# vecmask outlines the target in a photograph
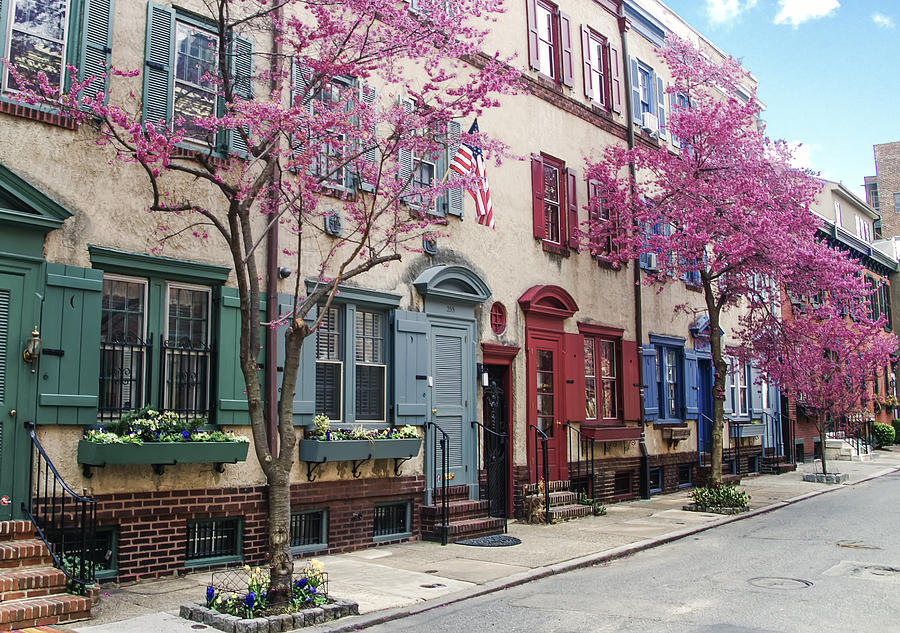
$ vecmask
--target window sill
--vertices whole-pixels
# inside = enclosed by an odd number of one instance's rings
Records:
[[[18,102],[10,99],[5,95],[0,98],[0,113],[36,121],[62,128],[75,131],[78,127],[77,122],[73,119],[62,115],[55,111],[49,109]]]
[[[653,422],[654,427],[667,428],[688,428],[688,424],[684,420],[680,419],[658,419]]]
[[[542,250],[545,252],[557,255],[564,257],[569,257],[570,253],[567,247],[562,245],[542,240],[541,242]]]
[[[405,532],[401,533],[385,535],[373,536],[373,543],[383,543],[402,540],[412,538],[413,535],[412,532]]]
[[[242,555],[230,555],[228,556],[223,556],[190,560],[186,560],[184,564],[185,569],[189,569],[201,567],[217,566],[232,563],[238,563],[242,562]]]
[[[624,266],[618,262],[614,261],[609,257],[601,255],[594,255],[595,258],[599,267],[615,271],[623,270]]]
[[[544,87],[554,91],[560,94],[563,94],[563,85],[555,79],[536,69],[532,69],[535,74],[534,80]]]

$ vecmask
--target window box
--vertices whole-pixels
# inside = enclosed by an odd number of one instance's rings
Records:
[[[422,443],[421,438],[403,439],[359,440],[327,440],[305,439],[300,441],[299,455],[302,462],[319,462],[352,461],[372,459],[408,459],[418,454]]]
[[[149,464],[158,465],[170,465],[186,463],[235,463],[246,460],[249,442],[147,442],[143,444],[102,444],[80,439],[77,454],[77,461],[84,466],[102,467],[109,465]]]
[[[731,438],[746,438],[763,437],[766,428],[764,424],[756,423],[741,423],[732,421],[731,426]]]
[[[638,426],[594,426],[582,425],[581,432],[584,437],[593,439],[600,442],[617,442],[636,441],[640,439],[642,429]]]

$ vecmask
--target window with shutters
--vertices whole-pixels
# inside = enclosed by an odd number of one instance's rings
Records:
[[[653,113],[653,100],[652,71],[650,68],[640,63],[638,67],[639,104],[641,113]]]
[[[461,217],[463,212],[462,189],[458,187],[438,192],[432,190],[432,186],[447,174],[450,163],[459,146],[459,139],[461,128],[459,121],[432,121],[426,130],[415,132],[426,139],[433,149],[428,152],[418,153],[405,149],[400,149],[398,153],[399,170],[398,177],[407,184],[404,200],[412,210],[441,216],[456,215]],[[417,106],[412,101],[406,100],[402,104],[409,113]]]
[[[544,250],[557,254],[568,255],[570,249],[577,250],[579,243],[575,232],[578,228],[577,183],[577,173],[558,159],[544,154],[532,155],[533,228],[535,238],[541,240]]]
[[[316,392],[315,413],[325,413],[331,420],[349,423],[383,423],[387,421],[387,320],[384,312],[351,305],[331,305],[316,331]]]
[[[327,135],[319,144],[319,150],[313,161],[312,172],[321,179],[322,184],[328,189],[343,190],[350,186],[350,173],[344,153],[347,146],[347,140],[344,135],[329,130]],[[339,104],[344,103],[346,108],[351,107],[354,90],[358,89],[358,80],[348,77],[336,77],[323,82],[321,87],[312,98],[314,109],[317,103],[321,104],[325,110],[334,110]]]
[[[149,406],[162,411],[172,411],[186,419],[209,420],[211,412],[211,375],[214,359],[211,337],[211,288],[160,279],[104,274],[102,291],[101,316],[100,375],[98,416],[100,420],[118,419],[123,413]]]
[[[560,10],[556,5],[545,0],[526,0],[526,6],[528,29],[529,66],[545,77],[571,88],[574,84],[573,55],[571,37],[571,18]]]
[[[684,395],[683,357],[684,353],[683,344],[677,345],[665,344],[658,342],[652,348],[655,352],[655,361],[654,374],[650,383],[650,388],[654,389],[658,408],[658,417],[656,421],[661,423],[679,421],[683,420]],[[651,335],[651,340],[667,340],[672,337],[662,337]]]
[[[175,61],[173,103],[173,116],[175,121],[183,119],[183,128],[187,139],[208,140],[209,131],[195,123],[198,119],[216,116],[217,88],[216,82],[219,45],[219,38],[211,32],[197,27],[181,20],[176,20],[175,43]]]
[[[593,102],[606,107],[610,107],[610,55],[606,39],[587,27],[583,27],[582,41],[585,70],[585,93]]]
[[[78,68],[78,80],[104,73],[109,62],[111,19],[111,0],[7,0],[0,3],[0,58],[7,60],[25,80],[37,85],[39,73],[44,73],[51,88],[63,91],[69,87],[70,78],[65,66],[70,65]],[[5,64],[0,67],[0,88],[7,93],[17,91],[19,85]],[[105,78],[99,77],[83,92],[84,96],[93,96],[97,91],[105,89]]]
[[[600,192],[600,186],[598,181],[592,180],[588,182],[589,198],[589,213],[588,218],[591,237],[590,247],[592,255],[603,261],[608,261],[615,248],[613,241],[614,235],[608,231],[613,226],[606,223],[615,221],[610,206],[605,203]],[[603,236],[596,235],[603,230]]]
[[[621,339],[613,339],[585,336],[584,341],[585,373],[586,422],[611,424],[620,422],[622,418],[620,383]]]
[[[749,365],[740,361],[733,357],[728,357],[727,360],[729,371],[726,381],[726,389],[728,393],[726,400],[730,401],[730,412],[736,417],[747,417],[749,414],[750,398],[749,385]]]

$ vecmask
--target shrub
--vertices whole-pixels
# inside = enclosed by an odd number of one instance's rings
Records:
[[[887,424],[875,423],[873,430],[873,434],[877,447],[880,448],[892,444],[895,438],[895,430],[893,426]]]
[[[711,485],[694,488],[691,492],[691,498],[697,506],[704,508],[718,507],[737,508],[747,508],[749,501],[749,497],[746,492],[731,485]]]

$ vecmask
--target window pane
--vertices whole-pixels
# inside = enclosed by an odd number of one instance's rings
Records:
[[[383,316],[381,313],[358,310],[356,314],[356,361],[368,363],[384,363],[384,354]]]
[[[208,290],[183,288],[170,286],[169,291],[168,340],[182,347],[205,347],[208,341],[207,335],[209,294]]]
[[[536,16],[538,28],[538,50],[539,68],[541,72],[551,77],[555,77],[553,23],[553,15],[552,10],[548,7],[538,3],[536,9]]]
[[[218,38],[211,33],[205,32],[189,25],[180,22],[176,24],[174,101],[173,112],[176,119],[180,117],[184,119],[183,126],[188,137],[199,139],[207,138],[211,132],[195,124],[195,118],[215,116],[216,112],[216,87],[218,44]]]
[[[15,9],[13,23],[13,28],[46,39],[63,40],[65,32],[66,20],[66,0],[18,0],[15,4]]]
[[[601,374],[605,377],[616,377],[615,349],[615,344],[611,341],[600,341],[601,363]]]
[[[144,332],[144,306],[145,284],[141,282],[104,278],[102,294],[99,397],[98,409],[100,419],[115,419],[127,411],[141,408],[145,403],[145,376],[148,347]]]
[[[9,61],[26,80],[37,83],[38,79],[38,73],[42,72],[46,75],[49,85],[56,88],[61,87],[63,44],[13,30],[11,34]],[[11,89],[19,88],[10,75],[7,86]]]
[[[603,380],[602,407],[602,415],[604,419],[613,419],[617,418],[616,384],[615,380]]]
[[[317,360],[322,360],[337,361],[341,359],[340,354],[340,344],[341,334],[340,329],[339,309],[336,307],[330,307],[327,313],[323,318],[316,332],[316,356]]]
[[[101,339],[105,342],[135,342],[144,337],[144,294],[145,284],[126,280],[104,279],[103,284],[102,311],[101,316]]]
[[[585,378],[586,414],[586,419],[597,419],[596,405],[597,407],[596,398],[596,385],[595,378]]]
[[[356,421],[380,421],[385,419],[385,401],[384,397],[385,385],[385,365],[356,365]]]
[[[342,364],[338,362],[316,362],[316,413],[322,413],[326,415],[332,420],[341,420],[342,386]]]

